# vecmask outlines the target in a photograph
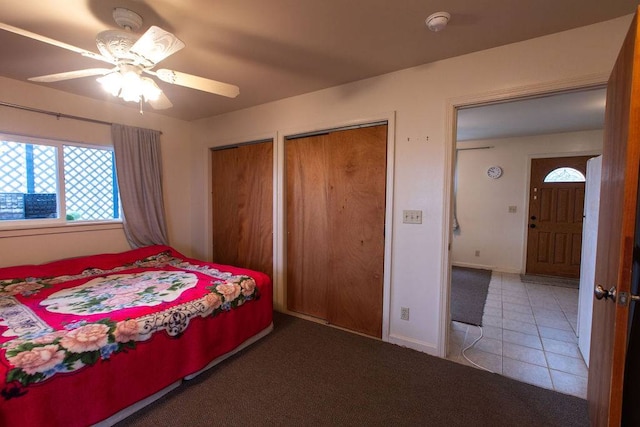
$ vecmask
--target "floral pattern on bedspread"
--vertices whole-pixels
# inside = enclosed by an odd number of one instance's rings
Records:
[[[135,349],[136,343],[147,340],[155,333],[162,331],[173,337],[185,332],[192,318],[212,316],[238,307],[260,296],[254,278],[242,275],[235,276],[206,265],[196,265],[161,253],[112,270],[89,269],[76,276],[63,276],[40,279],[20,279],[0,281],[0,325],[9,326],[3,335],[17,337],[1,345],[11,368],[7,374],[6,383],[17,381],[23,386],[44,381],[59,373],[68,373],[110,358],[119,353]],[[175,300],[180,294],[196,285],[197,277],[189,271],[202,273],[210,277],[211,281],[204,296],[171,307],[161,311],[119,321],[112,320],[108,317],[92,321],[81,320],[66,324],[62,330],[54,330],[29,309],[14,298],[19,288],[22,296],[29,296],[46,287],[72,279],[100,276],[82,285],[56,292],[40,303],[50,311],[77,315],[90,314],[102,314],[137,304],[153,305]],[[108,275],[129,268],[162,268],[169,266],[187,271],[145,271],[140,273]],[[17,283],[36,283],[41,286],[20,287],[10,286]],[[126,281],[117,282],[118,278]]]
[[[173,301],[185,290],[195,287],[197,283],[197,278],[194,274],[178,271],[147,271],[142,273],[130,274],[119,274],[96,278],[76,287],[56,292],[40,303],[52,312],[71,314],[102,314],[126,308],[141,306],[155,306],[165,302]]]
[[[16,279],[0,280],[0,297],[5,296],[21,295],[28,296],[36,293],[41,289],[51,287],[46,280],[31,278],[24,279]]]

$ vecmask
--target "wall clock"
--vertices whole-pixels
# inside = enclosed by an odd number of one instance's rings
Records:
[[[488,167],[487,174],[490,178],[497,179],[501,177],[503,173],[503,169],[499,166],[493,166],[489,168]]]

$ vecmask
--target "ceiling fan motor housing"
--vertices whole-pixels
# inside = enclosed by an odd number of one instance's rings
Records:
[[[96,38],[96,44],[101,54],[116,61],[127,60],[136,60],[136,55],[130,51],[131,47],[134,45],[138,38],[138,36],[132,33],[119,30],[107,30],[99,33]]]
[[[134,12],[128,9],[124,8],[114,8],[112,15],[116,24],[123,28],[127,30],[135,31],[139,30],[142,24],[143,20],[141,16]]]

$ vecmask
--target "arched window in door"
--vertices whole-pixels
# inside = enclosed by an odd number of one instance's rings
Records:
[[[585,176],[583,173],[576,169],[568,167],[560,167],[549,172],[544,178],[544,182],[585,182],[586,180]]]

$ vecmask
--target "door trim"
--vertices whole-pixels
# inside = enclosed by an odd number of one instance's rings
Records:
[[[457,122],[457,110],[461,108],[484,105],[578,90],[585,90],[606,86],[609,76],[605,73],[597,73],[570,79],[564,79],[538,84],[514,87],[501,90],[487,92],[474,95],[448,99],[445,108],[446,117],[445,128],[444,175],[442,239],[442,247],[440,299],[440,307],[438,344],[437,355],[442,358],[446,357],[449,340],[450,306],[450,269],[451,265],[450,252],[450,246],[453,240],[452,222],[453,184]],[[530,168],[527,172],[529,178]],[[528,201],[525,209],[528,209]]]

